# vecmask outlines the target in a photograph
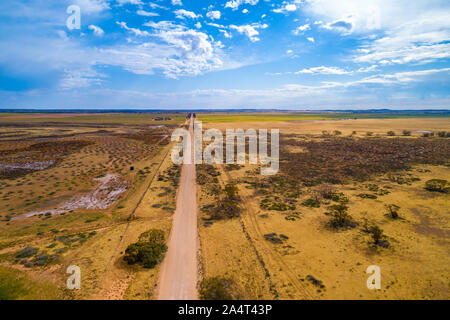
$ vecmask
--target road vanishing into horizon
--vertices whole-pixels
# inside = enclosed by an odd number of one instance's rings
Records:
[[[197,285],[198,277],[198,252],[197,203],[196,171],[194,161],[194,149],[193,119],[191,116],[189,126],[190,138],[187,142],[187,151],[184,155],[185,160],[182,168],[176,203],[176,209],[174,214],[170,236],[168,243],[168,249],[161,267],[158,288],[158,300],[194,300],[198,299]],[[186,161],[189,157],[191,161]]]

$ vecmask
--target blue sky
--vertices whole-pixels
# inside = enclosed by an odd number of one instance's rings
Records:
[[[0,2],[0,108],[125,108],[178,109],[199,108],[342,109],[391,108],[400,109],[450,108],[450,2],[437,0],[396,1],[384,0],[293,0],[285,1],[251,0],[212,1],[206,0],[8,0]],[[72,4],[81,9],[81,28],[69,30],[65,22],[70,15],[66,10]]]

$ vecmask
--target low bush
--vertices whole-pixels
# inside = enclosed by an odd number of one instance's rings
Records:
[[[395,136],[396,135],[394,131],[388,131],[387,134],[389,136]]]
[[[360,193],[362,194],[358,194],[357,196],[364,199],[377,199],[377,196],[372,194],[364,193]]]
[[[310,198],[308,199],[307,199],[301,203],[304,206],[308,207],[319,208],[320,206],[320,202],[316,199]]]
[[[167,251],[167,247],[164,241],[165,241],[164,231],[155,229],[152,229],[148,231],[141,234],[138,242],[133,244],[129,245],[125,251],[124,259],[129,265],[140,264],[145,268],[153,268],[162,261],[164,257],[164,253]]]
[[[435,192],[448,193],[449,193],[450,187],[447,187],[448,183],[449,184],[447,180],[441,179],[432,179],[425,182],[425,189],[429,191]]]
[[[407,130],[403,130],[402,134],[404,135],[402,136],[411,136],[411,131]]]
[[[213,277],[211,278],[203,279],[201,283],[199,292],[200,296],[200,299],[205,300],[233,300],[232,289],[232,281],[228,279],[221,277]]]
[[[38,248],[32,247],[27,247],[25,248],[19,252],[18,253],[16,256],[16,258],[28,258],[33,256],[38,252]]]

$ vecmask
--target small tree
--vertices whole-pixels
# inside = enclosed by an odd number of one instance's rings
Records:
[[[237,186],[234,184],[227,184],[225,187],[225,191],[227,198],[232,199],[233,199],[237,196],[238,192]]]
[[[375,245],[376,243],[376,245],[380,244],[380,243],[384,236],[383,234],[383,230],[377,226],[372,226],[371,229],[372,238]]]
[[[221,277],[213,277],[202,280],[200,287],[199,293],[202,300],[232,300],[233,298],[231,291],[232,281]]]
[[[335,134],[337,136],[342,134],[342,132],[338,130],[335,130],[334,132],[334,136]]]
[[[373,132],[366,132],[366,136],[373,136]]]
[[[395,132],[393,131],[388,131],[387,134],[389,136],[395,136]]]
[[[398,212],[398,211],[400,208],[400,207],[394,204],[389,204],[385,205],[386,208],[390,217],[394,219],[397,219],[399,217]]]
[[[436,134],[440,137],[446,137],[446,132],[444,131],[440,131]]]
[[[349,228],[353,228],[357,226],[357,223],[353,221],[352,217],[347,212],[348,208],[346,205],[341,203],[342,204],[331,205],[333,206],[328,207],[328,208],[331,212],[332,216],[331,220],[329,222],[330,226],[334,229]]]
[[[403,136],[411,136],[411,131],[407,130],[403,130],[402,134],[403,132]]]

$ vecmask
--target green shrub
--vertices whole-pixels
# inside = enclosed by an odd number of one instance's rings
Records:
[[[202,280],[199,293],[200,295],[200,299],[205,300],[233,300],[233,297],[231,293],[232,289],[232,281],[228,279],[220,277],[213,277]]]
[[[364,193],[360,193],[362,194],[358,194],[357,196],[364,199],[364,198],[371,199],[377,199],[377,196],[372,194]]]
[[[139,238],[139,242],[143,242],[160,243],[164,243],[165,239],[165,236],[164,231],[157,229],[151,229],[141,234]]]
[[[446,186],[448,185],[448,181],[447,180],[439,179],[432,179],[425,182],[425,189],[429,191],[436,192],[448,193],[450,188]]]
[[[16,258],[28,258],[33,256],[38,252],[38,248],[32,247],[27,247],[25,248],[19,252],[18,253],[16,256]]]
[[[301,203],[302,205],[308,207],[312,207],[319,208],[320,206],[320,202],[316,199],[311,198],[306,200]]]
[[[411,131],[407,130],[403,130],[402,134],[403,132],[403,136],[411,136]]]
[[[441,131],[436,134],[440,137],[446,137],[446,132],[445,131]]]
[[[153,268],[162,261],[164,257],[164,253],[167,251],[167,247],[165,243],[164,231],[155,229],[152,229],[148,231],[141,234],[138,242],[133,244],[129,245],[125,251],[124,259],[129,265],[138,264],[142,264],[143,267],[148,268]]]
[[[389,136],[395,136],[396,135],[394,131],[388,131],[387,134]]]

